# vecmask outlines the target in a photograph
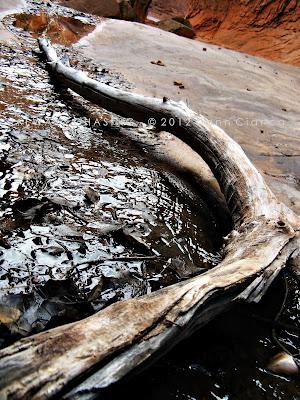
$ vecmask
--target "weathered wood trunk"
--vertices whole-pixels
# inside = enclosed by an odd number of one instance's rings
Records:
[[[234,222],[234,230],[225,238],[224,259],[218,266],[199,276],[142,297],[116,303],[86,319],[26,338],[0,352],[0,399],[48,399],[60,393],[67,386],[75,386],[69,393],[59,396],[66,399],[94,399],[98,390],[118,380],[151,357],[155,358],[239,300],[259,301],[275,277],[287,264],[292,255],[299,249],[300,218],[277,200],[265,183],[262,177],[246,156],[241,147],[222,130],[188,108],[185,104],[163,99],[151,98],[118,90],[90,79],[84,73],[64,65],[59,60],[54,49],[46,39],[40,39],[40,48],[45,53],[53,76],[60,82],[94,103],[118,114],[144,122],[154,118],[158,128],[166,120],[171,122],[168,130],[188,144],[203,157],[215,175],[223,192]]]

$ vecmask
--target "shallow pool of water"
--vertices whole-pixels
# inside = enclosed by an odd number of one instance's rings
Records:
[[[1,130],[0,223],[2,247],[0,253],[0,292],[3,305],[1,320],[12,333],[26,335],[57,324],[84,317],[116,301],[145,294],[203,272],[217,264],[221,260],[220,248],[222,241],[221,228],[209,206],[201,198],[199,188],[194,188],[171,168],[164,164],[163,158],[153,159],[149,144],[135,143],[120,131],[120,127],[136,130],[134,123],[119,119],[117,127],[108,129],[100,122],[112,116],[51,83],[43,62],[23,49],[3,46],[0,68],[1,82]],[[125,87],[124,78],[112,72],[90,65],[90,73]],[[21,34],[28,47],[36,50],[36,41],[26,31]],[[72,62],[84,65],[85,60],[74,58]],[[10,309],[14,311],[12,319],[8,317]]]

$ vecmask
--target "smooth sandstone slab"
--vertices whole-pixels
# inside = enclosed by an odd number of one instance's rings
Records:
[[[0,44],[2,43],[6,43],[11,41],[15,41],[17,40],[15,36],[5,28],[5,27],[1,21],[6,15],[12,14],[21,10],[26,7],[26,3],[25,0],[8,0],[4,1],[4,0],[0,2]]]
[[[277,195],[297,212],[300,212],[299,176],[300,168],[300,120],[299,109],[300,87],[300,70],[296,67],[274,62],[177,36],[171,33],[136,23],[129,23],[124,21],[104,20],[94,31],[75,45],[76,49],[85,56],[91,58],[96,62],[123,73],[126,78],[135,85],[135,91],[142,94],[160,97],[166,96],[176,100],[183,100],[194,110],[206,116],[232,136],[244,149],[260,170]],[[183,82],[184,90],[173,84],[177,81]],[[150,63],[161,59],[163,66]]]

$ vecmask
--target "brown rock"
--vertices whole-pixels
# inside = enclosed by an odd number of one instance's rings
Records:
[[[83,12],[97,15],[105,17],[111,17],[116,18],[120,17],[120,6],[118,0],[57,0],[56,2],[64,6],[76,9]]]
[[[150,11],[151,15],[162,19],[171,18],[175,17],[179,15],[183,15],[185,16],[189,8],[189,0],[152,0]]]
[[[38,37],[43,34],[46,34],[50,38],[53,43],[57,43],[65,45],[69,45],[75,43],[82,37],[88,34],[94,29],[94,25],[84,23],[77,19],[61,16],[51,16],[45,13],[37,15],[22,13],[16,16],[15,26],[31,32],[33,36]]]
[[[146,17],[151,0],[135,0],[134,2],[129,0],[53,0],[62,5],[75,9],[86,13],[98,15],[103,17],[116,18],[128,20],[135,20],[140,22],[144,22]]]
[[[3,305],[0,305],[0,323],[5,325],[8,324],[15,322],[19,319],[21,315],[21,311],[17,308]]]
[[[162,20],[157,23],[157,26],[162,29],[176,34],[180,36],[186,37],[191,39],[195,37],[195,33],[193,29],[189,23],[186,19],[179,17],[175,17],[177,18]]]
[[[268,369],[275,373],[287,375],[295,375],[299,374],[299,369],[297,365],[297,364],[292,356],[284,352],[281,352],[273,357],[270,362],[268,366]]]
[[[179,87],[180,89],[184,89],[185,87],[183,83],[184,82],[179,81],[175,80],[177,81],[174,81],[174,85]]]
[[[165,64],[160,60],[156,60],[158,61],[151,61],[151,65],[152,64],[160,66],[165,66]]]

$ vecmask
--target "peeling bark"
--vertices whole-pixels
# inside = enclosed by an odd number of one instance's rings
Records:
[[[216,176],[234,221],[234,229],[225,240],[223,261],[216,267],[201,275],[145,296],[116,303],[90,317],[78,322],[59,327],[21,340],[0,352],[0,399],[48,399],[58,394],[65,399],[94,399],[98,391],[123,377],[145,361],[156,358],[237,301],[259,301],[275,277],[286,265],[291,256],[299,250],[299,236],[300,218],[277,200],[239,145],[222,130],[191,110],[184,104],[164,99],[150,98],[116,89],[89,78],[83,73],[65,65],[59,60],[54,49],[46,39],[40,39],[40,48],[46,55],[51,72],[58,81],[94,103],[123,116],[146,122],[151,118],[156,118],[158,129],[165,120],[171,121],[167,129],[189,145],[202,156]],[[73,385],[68,394],[65,388]]]

